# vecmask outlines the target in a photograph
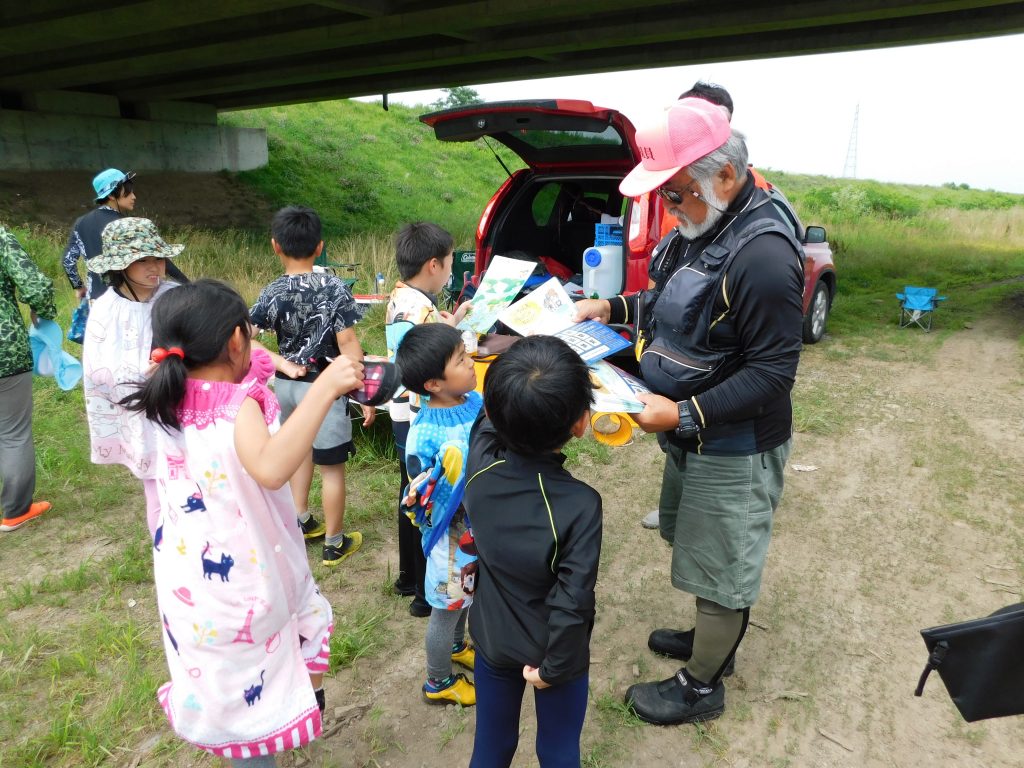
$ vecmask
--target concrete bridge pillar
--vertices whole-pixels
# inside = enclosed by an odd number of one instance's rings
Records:
[[[5,98],[0,104],[0,170],[91,170],[112,167],[149,171],[155,170],[208,172],[249,170],[266,165],[268,158],[266,132],[261,129],[238,128],[218,125],[215,107],[205,104],[185,102],[157,102],[123,103],[113,96],[67,91],[38,91]]]

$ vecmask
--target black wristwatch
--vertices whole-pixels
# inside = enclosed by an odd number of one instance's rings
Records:
[[[699,432],[699,428],[692,416],[688,401],[677,402],[679,417],[679,422],[675,431],[677,436],[681,438],[690,438],[694,436]]]

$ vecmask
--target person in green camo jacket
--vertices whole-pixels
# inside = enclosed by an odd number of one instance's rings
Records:
[[[33,361],[27,332],[18,302],[26,303],[30,308],[33,323],[40,317],[52,320],[56,315],[53,283],[32,261],[13,233],[0,224],[0,484],[1,531],[12,531],[49,510],[51,505],[45,501],[31,501],[35,490],[35,453],[32,435],[32,375]]]

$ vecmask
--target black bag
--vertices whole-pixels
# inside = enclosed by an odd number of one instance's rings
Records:
[[[953,701],[967,722],[996,717],[1024,714],[1024,602],[1003,608],[984,618],[920,630],[930,656],[914,694],[921,697],[928,675],[933,669],[937,670]]]

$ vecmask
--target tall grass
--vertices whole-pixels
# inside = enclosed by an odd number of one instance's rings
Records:
[[[825,225],[833,251],[839,286],[828,328],[834,337],[862,336],[895,327],[899,309],[894,295],[907,284],[935,287],[948,297],[942,308],[938,328],[957,328],[1024,290],[1024,195],[957,188],[882,184],[878,182],[803,176],[767,171],[768,178],[781,187],[793,202],[804,223]]]
[[[839,218],[829,224],[833,237],[840,288],[830,325],[832,334],[870,333],[872,328],[893,324],[897,315],[896,293],[908,284],[935,287],[948,298],[941,306],[938,328],[960,328],[964,323],[992,310],[1024,289],[1020,279],[1024,272],[1024,243],[1019,230],[1022,208],[1003,211],[934,211],[905,222],[864,218],[854,221]]]
[[[1004,194],[997,192],[993,208],[928,208],[907,218],[845,209],[839,204],[829,208],[807,203],[807,196],[796,183],[795,204],[805,222],[826,226],[840,282],[828,328],[835,338],[869,334],[894,325],[898,310],[894,294],[908,284],[934,286],[950,298],[942,305],[943,327],[955,328],[1024,289],[1019,280],[1024,273],[1024,205],[1003,207]],[[177,262],[188,275],[210,275],[229,281],[250,303],[262,288],[281,272],[281,265],[271,249],[266,235],[232,230],[215,232],[184,228],[163,233],[168,240],[187,244]],[[356,265],[352,270],[339,269],[339,275],[356,277],[356,293],[372,293],[376,274],[383,274],[389,287],[398,278],[391,232],[370,231],[351,235],[328,235],[324,244],[331,262]],[[17,234],[39,265],[60,285],[66,284],[59,262],[65,234],[41,228],[17,230]],[[367,353],[383,354],[382,309],[371,309],[360,329]],[[66,326],[75,302],[69,291],[59,291],[59,322]],[[785,176],[780,184],[792,181]]]

